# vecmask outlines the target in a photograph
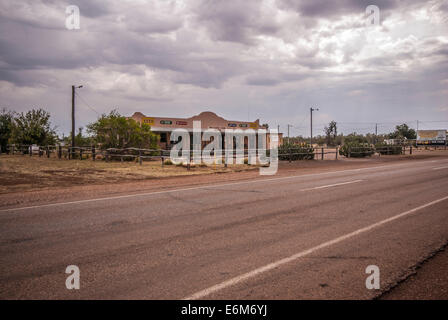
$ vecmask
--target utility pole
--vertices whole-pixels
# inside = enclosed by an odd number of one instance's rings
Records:
[[[310,111],[310,123],[311,123],[310,127],[310,131],[311,135],[310,136],[310,146],[312,146],[313,130],[313,111],[319,111],[319,109],[317,108],[312,108],[311,106]]]
[[[75,89],[78,88],[82,88],[83,86],[81,85],[77,87],[76,88],[73,84],[72,87],[72,147],[75,147]]]
[[[375,123],[375,143],[379,142],[378,141],[377,135],[378,133],[378,125],[379,124]]]
[[[289,130],[290,126],[293,126],[289,124],[287,125],[288,137],[288,145],[290,142],[290,131]]]
[[[72,128],[71,132],[72,138],[72,147],[75,147],[75,87],[76,86],[72,85]]]

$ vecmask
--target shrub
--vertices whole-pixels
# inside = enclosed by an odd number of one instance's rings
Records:
[[[311,146],[307,144],[302,145],[290,144],[286,144],[288,143],[281,145],[278,149],[278,156],[279,160],[293,160],[291,161],[300,160],[310,160],[314,159],[314,148]]]
[[[173,165],[173,162],[169,159],[168,159],[164,161],[164,165]]]
[[[368,143],[364,143],[353,142],[349,143],[345,143],[339,150],[339,154],[348,157],[360,158],[370,156],[374,154],[374,148],[370,145]]]
[[[107,149],[109,160],[110,161],[122,161],[131,162],[136,160],[136,156],[132,156],[135,154],[134,150],[126,149],[120,149],[111,148]]]
[[[382,155],[398,155],[402,153],[402,146],[398,145],[376,144],[378,145],[375,145],[376,152],[380,153]]]

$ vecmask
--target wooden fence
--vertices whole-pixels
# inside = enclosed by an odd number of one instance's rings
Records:
[[[155,149],[127,148],[120,149],[116,148],[99,149],[94,146],[88,146],[76,147],[56,145],[46,146],[24,145],[8,145],[6,153],[14,155],[17,154],[50,158],[52,156],[61,159],[76,159],[81,160],[90,159],[93,161],[99,160],[110,161],[118,160],[122,162],[131,160],[138,161],[141,165],[143,160],[156,160],[160,159],[163,164],[166,159],[169,159],[171,150]],[[336,160],[341,157],[346,157],[339,154],[339,147],[315,147],[312,153],[298,153],[291,150],[278,154],[281,159],[289,160],[290,163],[295,155],[306,156],[311,156],[312,159],[321,160]],[[396,154],[396,148],[401,148],[398,154],[412,154],[414,150],[427,149],[430,147],[418,147],[412,146],[384,146],[377,148],[373,147],[366,147],[381,155]],[[356,153],[365,153],[364,147],[359,147],[349,150],[347,157],[356,157]],[[246,149],[243,157],[247,157],[249,152],[270,152],[264,149],[250,150]],[[447,146],[433,146],[432,149],[442,149],[446,150]],[[190,158],[192,158],[193,151],[190,151]]]

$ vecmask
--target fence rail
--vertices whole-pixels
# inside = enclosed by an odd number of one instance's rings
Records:
[[[95,161],[99,159],[104,160],[107,162],[119,159],[121,162],[131,160],[138,161],[141,165],[143,160],[155,160],[160,159],[163,165],[165,160],[170,156],[171,150],[161,149],[121,148],[116,148],[100,149],[95,146],[84,146],[76,147],[56,145],[41,146],[31,145],[7,145],[6,154],[19,154],[32,156],[35,155],[49,158],[53,155],[59,159],[76,159],[80,160],[89,159]],[[291,162],[294,156],[303,156],[303,158],[322,160],[327,159],[332,159],[336,160],[340,157],[350,158],[362,153],[369,151],[382,155],[405,154],[412,154],[414,150],[429,149],[442,149],[446,150],[447,146],[406,146],[390,145],[392,146],[373,147],[357,147],[349,148],[347,156],[340,155],[340,147],[315,147],[312,152],[296,152],[290,149],[284,150],[278,152],[279,159]],[[269,154],[270,149],[245,149],[243,155],[245,158],[251,154]],[[190,150],[190,158],[191,160],[195,150]],[[234,158],[242,155],[235,153]],[[225,152],[222,152],[223,158],[225,158]],[[326,155],[333,155],[329,157]]]

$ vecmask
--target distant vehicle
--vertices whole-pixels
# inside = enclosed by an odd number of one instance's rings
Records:
[[[39,146],[38,146],[35,144],[34,143],[31,147],[31,150],[32,154],[39,154],[39,150],[40,150]]]

